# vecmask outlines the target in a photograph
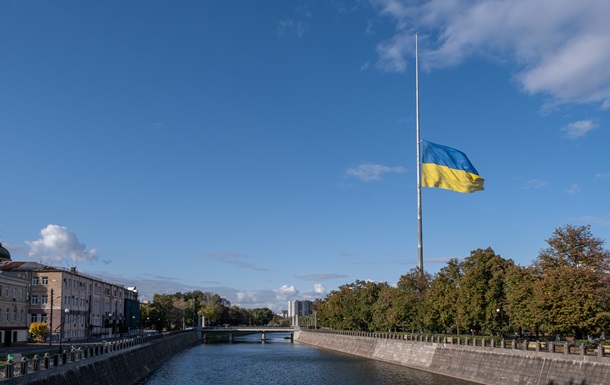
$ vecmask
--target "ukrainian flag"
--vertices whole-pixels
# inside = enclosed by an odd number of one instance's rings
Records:
[[[465,154],[460,151],[453,148],[433,143],[426,141],[422,141],[422,186],[427,187],[436,187],[464,193],[470,193],[483,190],[484,179],[480,177],[478,173]]]

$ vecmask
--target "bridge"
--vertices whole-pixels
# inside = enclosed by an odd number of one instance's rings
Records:
[[[208,326],[206,327],[201,327],[202,338],[205,343],[206,339],[206,335],[210,334],[223,335],[228,335],[229,342],[233,342],[235,335],[247,335],[261,333],[261,342],[266,342],[267,333],[290,333],[290,339],[292,343],[294,340],[294,333],[296,328],[291,326],[236,326],[212,327]]]

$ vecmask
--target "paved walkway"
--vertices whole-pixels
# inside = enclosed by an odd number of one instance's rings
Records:
[[[9,354],[14,354],[19,353],[23,355],[48,352],[54,351],[58,353],[60,344],[57,341],[51,344],[47,343],[29,343],[25,345],[17,345],[6,347],[0,347],[0,360],[5,360],[8,353]],[[90,345],[94,345],[112,341],[120,340],[126,338],[130,338],[130,336],[123,337],[115,337],[102,340],[78,341],[68,341],[62,342],[62,350],[69,350],[71,346],[75,346],[80,347]]]

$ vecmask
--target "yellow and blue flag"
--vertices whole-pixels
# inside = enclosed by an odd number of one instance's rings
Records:
[[[478,173],[465,154],[460,151],[453,148],[426,141],[422,141],[422,186],[427,187],[436,187],[464,193],[470,193],[483,190],[484,179],[480,177]]]

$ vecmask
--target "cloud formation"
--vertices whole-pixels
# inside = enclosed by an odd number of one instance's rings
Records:
[[[538,189],[546,187],[548,184],[546,181],[538,179],[534,179],[527,181],[524,186],[523,189]]]
[[[249,257],[245,255],[237,253],[227,252],[214,252],[206,254],[206,256],[217,261],[222,263],[235,265],[241,268],[254,270],[257,271],[268,271],[268,269],[260,267],[246,261]]]
[[[414,52],[414,36],[416,31],[420,33],[420,60],[423,67],[430,69],[456,66],[471,57],[486,57],[500,62],[508,61],[519,66],[514,78],[525,93],[548,95],[551,104],[573,103],[598,103],[604,108],[610,107],[610,52],[610,25],[607,21],[610,10],[610,2],[603,0],[584,0],[576,2],[571,0],[466,0],[460,1],[430,0],[414,2],[406,0],[369,0],[380,16],[390,18],[396,26],[394,34],[377,45],[379,56],[378,67],[386,71],[404,71],[406,67],[406,57]]]
[[[349,276],[344,274],[339,274],[333,273],[335,274],[316,274],[300,275],[296,275],[295,278],[308,281],[319,281],[332,280],[340,278],[345,278]]]
[[[578,184],[573,184],[565,191],[570,195],[574,195],[580,192],[581,190],[580,185]]]
[[[597,128],[599,125],[595,121],[589,120],[583,120],[570,123],[561,129],[562,132],[564,132],[565,136],[570,139],[575,139],[586,136],[586,134],[592,130]]]
[[[354,177],[364,182],[371,182],[378,181],[382,180],[382,175],[389,173],[401,173],[406,172],[404,168],[400,166],[391,167],[378,164],[366,163],[367,164],[362,164],[356,167],[347,169],[346,171],[346,175]]]
[[[41,236],[38,240],[25,242],[30,248],[28,255],[31,258],[45,262],[61,262],[65,261],[72,262],[83,262],[97,260],[98,254],[96,249],[87,249],[86,245],[80,242],[74,232],[70,231],[67,227],[50,224],[40,231]]]

